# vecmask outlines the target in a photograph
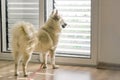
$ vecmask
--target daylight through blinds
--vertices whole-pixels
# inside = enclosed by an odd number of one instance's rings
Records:
[[[68,25],[67,28],[63,29],[62,34],[60,38],[60,40],[57,50],[58,53],[63,53],[67,55],[77,56],[82,55],[90,56],[90,47],[91,33],[90,35],[91,31],[91,0],[55,0],[55,1],[54,5],[57,10],[58,8],[59,13],[63,16]]]
[[[6,4],[7,2],[7,19],[8,25],[7,23],[8,29],[8,37],[7,35],[8,39],[8,50],[11,50],[10,45],[11,40],[11,36],[10,31],[11,33],[11,28],[13,25],[14,24],[19,21],[24,21],[29,22],[35,25],[36,28],[40,27],[39,26],[39,0],[7,0]]]
[[[75,57],[83,56],[87,56],[90,57],[91,47],[91,12],[91,0],[54,0],[54,7],[57,9],[68,25],[65,29],[62,30],[62,34],[61,34],[58,46],[56,51],[59,56],[61,55]],[[7,10],[6,8],[7,13],[7,17],[8,37],[8,50],[12,50],[10,49],[11,35],[10,33],[12,25],[18,21],[25,21],[30,22],[35,25],[36,28],[40,27],[39,26],[39,19],[40,11],[39,13],[40,7],[39,7],[40,5],[39,0],[6,0],[7,2]],[[53,7],[52,5],[51,7]]]

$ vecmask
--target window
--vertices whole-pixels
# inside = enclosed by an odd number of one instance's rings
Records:
[[[60,39],[56,52],[57,52],[56,56],[57,56],[59,61],[58,62],[62,60],[60,59],[62,58],[64,62],[68,63],[70,59],[71,60],[74,60],[71,62],[75,63],[81,63],[81,61],[84,63],[95,63],[96,54],[97,50],[96,51],[97,43],[97,9],[97,0],[2,0],[2,4],[1,2],[2,8],[2,47],[2,51],[6,52],[6,51],[10,52],[11,48],[10,49],[11,35],[10,33],[12,25],[16,22],[22,20],[30,22],[34,24],[36,29],[38,29],[40,25],[42,25],[43,24],[46,19],[47,21],[48,16],[53,9],[54,8],[58,9],[59,12],[63,18],[64,18],[68,25],[67,28],[63,29],[61,34]]]
[[[90,15],[91,1],[89,0],[55,0],[54,7],[58,9],[60,14],[63,16],[68,25],[68,26],[65,30],[64,28],[60,39],[60,41],[57,50],[56,50],[59,55],[79,57],[81,56],[85,56],[90,57],[90,30],[91,24],[90,20],[91,14]],[[11,36],[10,31],[11,33],[11,28],[13,25],[15,23],[19,21],[27,21],[35,25],[37,29],[38,27],[39,29],[39,0],[6,0],[6,19],[6,27],[7,29],[6,36],[8,40],[6,41],[7,45],[6,43],[7,50],[11,50],[10,45],[11,40]]]
[[[61,54],[62,55],[66,56],[79,57],[85,57],[90,58],[90,50],[91,44],[90,46],[91,37],[91,33],[90,35],[91,31],[91,0],[55,0],[55,4],[54,5],[58,10],[64,18],[68,25],[66,29],[63,29],[63,30],[60,40],[57,50],[57,52]]]
[[[26,21],[31,23],[35,25],[36,28],[40,27],[39,26],[39,0],[6,0],[2,2],[6,4],[4,11],[6,11],[2,14],[6,13],[6,17],[4,18],[7,18],[3,20],[6,25],[2,25],[4,26],[5,29],[6,27],[5,31],[3,29],[3,34],[5,33],[6,35],[7,36],[3,35],[4,36],[6,37],[2,38],[4,39],[3,42],[4,40],[3,47],[3,51],[7,51],[11,50],[10,44],[11,40],[11,35],[10,31],[11,33],[11,28],[13,25],[14,24],[19,21]],[[6,31],[6,33],[4,32]]]

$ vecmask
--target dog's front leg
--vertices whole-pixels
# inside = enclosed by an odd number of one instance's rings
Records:
[[[51,62],[53,69],[55,69],[59,68],[59,66],[55,64],[55,50],[50,50]]]
[[[47,67],[47,53],[43,53],[43,68],[46,69]]]

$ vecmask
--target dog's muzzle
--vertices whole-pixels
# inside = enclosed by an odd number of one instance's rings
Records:
[[[65,28],[67,25],[65,22],[62,26],[62,28]]]

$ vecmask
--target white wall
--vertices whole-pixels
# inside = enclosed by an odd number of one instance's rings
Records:
[[[100,32],[99,36],[100,34],[99,39],[99,51],[98,58],[99,62],[111,63],[120,64],[120,0],[99,0],[99,23],[100,21],[99,26],[99,30],[100,31],[99,34]]]

